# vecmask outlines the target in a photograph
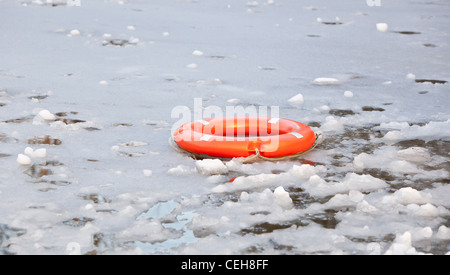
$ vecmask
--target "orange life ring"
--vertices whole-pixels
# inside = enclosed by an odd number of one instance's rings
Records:
[[[292,120],[267,117],[227,117],[225,118],[216,118],[204,119],[185,123],[176,130],[173,135],[173,139],[180,148],[192,153],[202,155],[208,155],[214,157],[228,158],[239,157],[248,157],[257,153],[264,157],[271,158],[287,156],[297,154],[305,151],[311,148],[314,144],[316,140],[316,136],[312,129],[306,125]]]

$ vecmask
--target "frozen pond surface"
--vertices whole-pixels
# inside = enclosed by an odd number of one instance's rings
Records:
[[[450,33],[450,6],[447,0],[415,1],[381,0],[381,6],[371,7],[364,1],[229,0],[225,1],[181,0],[80,0],[80,6],[67,6],[65,1],[0,0],[0,254],[373,254],[447,254],[450,249],[450,188],[449,184],[450,114]],[[171,115],[177,105],[193,111],[195,98],[200,99],[204,114],[212,113],[210,106],[279,106],[281,117],[303,122],[325,135],[325,140],[313,151],[296,160],[242,163],[235,159],[213,162],[197,160],[173,150],[167,142],[172,126],[180,119]]]

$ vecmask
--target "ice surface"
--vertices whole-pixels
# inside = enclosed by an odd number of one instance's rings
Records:
[[[449,219],[450,215],[449,158],[450,139],[449,86],[449,4],[444,1],[381,1],[381,6],[368,6],[366,1],[296,0],[272,1],[179,1],[175,0],[125,1],[81,0],[77,6],[70,1],[14,1],[0,1],[1,18],[0,111],[0,254],[373,254],[448,254],[450,240]],[[263,112],[264,107],[279,107],[278,117],[299,121],[324,134],[325,139],[316,149],[295,159],[270,162],[261,160],[245,163],[238,159],[194,158],[171,149],[167,141],[178,121],[225,114],[230,107]]]

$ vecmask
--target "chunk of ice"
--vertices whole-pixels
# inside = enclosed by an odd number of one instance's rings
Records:
[[[31,164],[31,158],[23,154],[18,154],[17,161],[19,164],[23,165],[27,165]]]
[[[406,160],[410,162],[419,163],[423,163],[431,161],[431,156],[428,150],[428,149],[421,147],[412,147],[405,149],[397,152],[397,156],[399,159]]]
[[[221,160],[217,159],[203,159],[205,160],[200,160],[196,161],[196,167],[198,172],[204,175],[212,175],[223,174],[228,172],[228,168],[227,167]]]
[[[41,149],[34,150],[33,155],[34,158],[45,158],[47,154],[47,152],[46,148],[39,148]]]
[[[314,79],[312,83],[316,85],[337,85],[341,83],[339,80],[334,78],[321,77],[319,78]]]
[[[403,205],[414,204],[423,204],[428,203],[431,199],[431,195],[427,193],[423,194],[419,191],[410,187],[406,187],[398,190],[394,193],[395,194],[385,196],[382,200],[383,203],[398,203]]]
[[[344,94],[344,96],[348,98],[352,98],[353,97],[353,93],[350,91],[345,91]]]
[[[41,110],[38,114],[39,116],[45,120],[55,120],[56,117],[51,112],[47,110]]]
[[[290,208],[293,206],[293,202],[289,195],[289,194],[281,185],[274,190],[275,200],[277,204],[284,208]]]
[[[304,98],[302,94],[300,93],[290,98],[288,101],[291,105],[300,106],[304,104]]]
[[[376,27],[379,32],[387,32],[388,28],[388,24],[386,23],[378,23],[377,22]]]
[[[70,31],[70,35],[75,36],[77,36],[81,34],[79,30],[75,29],[74,29]]]
[[[194,50],[192,54],[192,55],[197,56],[202,56],[204,53],[203,52],[198,50]]]

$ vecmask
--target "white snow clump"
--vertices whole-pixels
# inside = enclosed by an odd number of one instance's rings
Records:
[[[203,159],[205,160],[200,160],[196,161],[196,166],[197,170],[200,174],[207,175],[214,175],[223,174],[228,172],[228,168],[227,167],[221,160],[217,159]]]
[[[377,22],[376,27],[379,32],[387,32],[388,28],[388,24],[386,23],[378,23]]]
[[[300,93],[290,98],[288,101],[291,105],[298,106],[302,106],[304,103],[304,98],[302,94]]]

